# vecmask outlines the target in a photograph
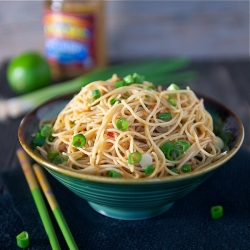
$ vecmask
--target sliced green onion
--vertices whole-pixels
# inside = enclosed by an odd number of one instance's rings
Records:
[[[17,244],[18,247],[23,248],[27,248],[30,244],[29,236],[28,232],[24,231],[22,232],[16,236]]]
[[[47,154],[47,158],[50,160],[52,160],[57,156],[59,155],[59,152],[55,151],[49,151]]]
[[[178,174],[179,172],[178,168],[171,168],[170,170],[173,172]]]
[[[166,142],[162,145],[159,147],[164,154],[166,154],[167,150],[168,149],[174,146],[173,145],[172,143],[168,141],[169,142]]]
[[[32,141],[35,147],[36,146],[43,146],[44,142],[45,144],[46,137],[42,136],[40,132],[38,132],[35,136]]]
[[[72,141],[72,145],[76,147],[83,147],[86,143],[86,137],[82,134],[78,134],[74,136]]]
[[[136,73],[134,73],[133,76],[133,82],[135,83],[139,83],[139,84],[144,82],[145,77]]]
[[[213,219],[217,219],[222,217],[223,215],[223,207],[221,206],[214,206],[212,207],[211,208],[211,214]]]
[[[110,177],[116,178],[120,178],[123,176],[121,174],[113,170],[111,170],[107,172],[109,178]]]
[[[177,102],[175,98],[171,96],[170,97],[169,96],[167,100],[172,106],[176,106],[177,104]]]
[[[134,153],[130,153],[128,157],[128,163],[131,164],[135,164],[140,162],[142,158],[142,157],[141,153],[137,152],[132,152]]]
[[[92,90],[92,95],[94,99],[98,99],[101,95],[101,93],[99,89],[95,89],[97,90]]]
[[[179,86],[175,85],[177,84],[172,83],[167,89],[167,91],[180,90]]]
[[[118,79],[116,82],[116,88],[122,87],[126,86],[126,82],[123,80]]]
[[[144,168],[144,173],[148,175],[149,174],[153,173],[154,169],[155,169],[153,165],[150,165]]]
[[[117,102],[120,103],[120,101],[115,98],[113,98],[110,100],[110,104],[113,105]]]
[[[52,161],[52,163],[57,164],[61,164],[67,160],[67,156],[65,156],[60,154],[56,156]]]
[[[171,147],[169,148],[168,148],[165,154],[165,156],[168,160],[173,161],[177,160],[181,157],[182,153],[176,148],[175,147]]]
[[[184,140],[179,140],[175,142],[174,145],[174,146],[180,150],[182,151],[180,152],[184,152],[190,147],[190,143],[188,141]]]
[[[54,138],[51,134],[48,138],[49,143],[50,142],[53,142],[55,138],[55,136]]]
[[[134,83],[134,79],[133,79],[132,75],[128,75],[123,78],[123,79],[126,85],[130,85]]]
[[[158,116],[159,119],[167,121],[172,119],[172,114],[169,112],[165,113],[159,113]]]
[[[142,89],[147,90],[155,90],[155,88],[152,84],[151,86],[146,86]]]
[[[192,170],[192,168],[190,164],[185,164],[181,167],[181,171],[185,173],[193,171]]]
[[[50,136],[52,132],[52,127],[53,129],[52,124],[48,123],[45,123],[42,127],[40,133],[41,131],[41,135],[45,137],[49,137]]]
[[[116,123],[116,127],[118,130],[122,130],[123,131],[127,129],[129,124],[127,120],[124,118],[119,118],[118,120],[117,118],[115,125]]]

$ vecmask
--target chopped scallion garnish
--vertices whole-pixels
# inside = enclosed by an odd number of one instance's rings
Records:
[[[174,145],[174,146],[180,150],[181,152],[185,152],[190,146],[190,143],[188,141],[184,140],[179,140],[175,142]]]
[[[166,154],[167,149],[172,147],[173,146],[171,142],[167,141],[169,142],[166,142],[162,145],[160,147],[161,151],[165,154]]]
[[[40,131],[42,136],[46,137],[50,136],[52,132],[52,127],[53,129],[52,124],[48,123],[44,123],[46,124],[42,124],[44,125],[42,126],[41,131]]]
[[[86,137],[82,134],[78,134],[74,136],[72,141],[72,145],[76,147],[83,147],[86,143]]]
[[[126,84],[126,85],[130,85],[134,83],[134,79],[133,79],[132,75],[128,75],[123,78],[123,79]]]
[[[172,106],[176,106],[177,104],[177,102],[175,98],[171,96],[169,96],[167,100]]]
[[[223,215],[223,207],[219,205],[217,206],[215,206],[211,207],[211,215],[213,219],[217,219],[222,217]]]
[[[46,137],[42,136],[40,132],[38,132],[35,136],[32,141],[35,147],[36,146],[43,146],[44,142],[45,144]]]
[[[143,83],[143,82],[145,78],[145,77],[136,73],[134,73],[133,76],[133,82],[136,83],[140,83],[138,84],[142,83]]]
[[[165,113],[159,113],[158,116],[159,119],[167,121],[172,119],[172,114],[169,112]]]
[[[180,90],[179,86],[175,85],[177,84],[172,83],[167,89],[167,91]]]
[[[107,172],[109,178],[110,177],[116,178],[120,178],[123,176],[121,174],[113,170],[111,170]]]
[[[155,90],[155,88],[152,84],[151,86],[146,86],[142,89],[147,90]]]
[[[168,148],[165,154],[165,156],[168,160],[173,161],[177,160],[181,157],[182,153],[176,148],[175,147],[171,147],[169,148]]]
[[[97,90],[92,90],[92,95],[94,99],[98,99],[101,95],[101,93],[99,89],[95,89]]]
[[[122,87],[126,86],[126,82],[122,79],[118,79],[116,82],[116,88]]]
[[[52,163],[57,164],[62,164],[63,162],[67,161],[67,156],[65,156],[61,154],[57,155],[52,161]]]
[[[132,152],[134,153],[130,153],[128,157],[128,163],[131,164],[135,164],[140,162],[142,158],[142,157],[141,153],[137,152]]]
[[[178,174],[179,172],[180,171],[176,168],[171,168],[170,170],[173,172]]]
[[[110,104],[113,105],[117,102],[120,103],[120,101],[115,98],[113,98],[110,100]]]
[[[155,169],[153,165],[150,165],[144,168],[144,173],[147,175],[153,173],[154,169]]]
[[[59,152],[55,151],[49,151],[47,154],[47,158],[50,160],[52,160],[57,156],[59,155]]]
[[[118,120],[117,118],[115,125],[116,123],[116,127],[118,130],[122,130],[122,131],[127,129],[129,124],[127,120],[124,118],[119,118]]]
[[[185,173],[193,171],[192,170],[192,168],[190,164],[185,164],[181,167],[181,171]]]

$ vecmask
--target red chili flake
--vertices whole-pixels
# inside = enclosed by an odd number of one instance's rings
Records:
[[[107,135],[110,137],[115,137],[115,133],[113,132],[107,132]]]

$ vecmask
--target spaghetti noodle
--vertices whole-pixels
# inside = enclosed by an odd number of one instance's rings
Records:
[[[37,148],[45,158],[49,152],[58,152],[63,155],[65,160],[59,164],[86,174],[130,178],[155,178],[179,174],[195,170],[203,167],[223,156],[227,152],[221,152],[221,148],[216,143],[216,137],[213,131],[213,123],[211,115],[204,108],[203,100],[198,98],[190,88],[180,89],[173,83],[167,90],[155,89],[152,83],[145,81],[136,81],[132,82],[127,79],[121,79],[114,75],[110,80],[93,82],[81,89],[58,115],[53,125],[53,141],[46,139],[45,145]]]

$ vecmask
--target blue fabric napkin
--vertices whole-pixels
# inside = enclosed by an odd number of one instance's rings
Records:
[[[126,221],[109,218],[95,212],[86,201],[74,194],[46,172],[49,181],[77,244],[79,249],[96,250],[108,250],[112,249],[121,250],[137,250],[146,249],[155,250],[166,249],[170,250],[185,249],[225,250],[232,249],[250,249],[249,233],[250,227],[250,153],[241,148],[238,153],[227,163],[220,168],[205,182],[190,194],[175,203],[171,209],[160,216],[150,219],[138,221]],[[16,244],[16,235],[25,230],[30,234],[30,246],[26,249],[46,250],[51,248],[26,181],[16,156],[8,170],[0,172],[0,250],[20,249]],[[222,205],[225,213],[221,219],[213,220],[210,213],[211,206]],[[50,214],[62,249],[68,249],[67,245],[52,214]]]

